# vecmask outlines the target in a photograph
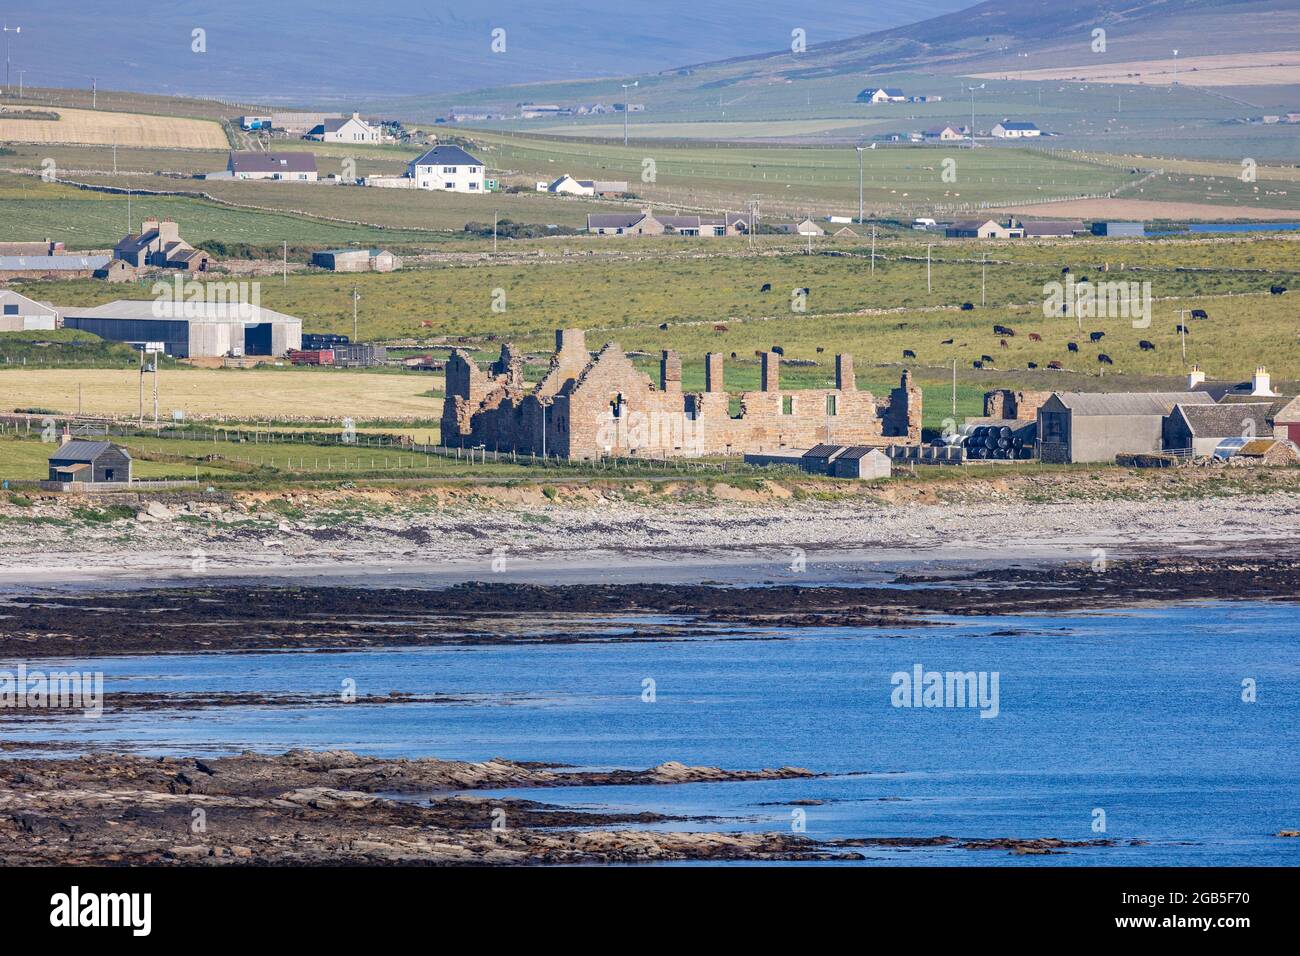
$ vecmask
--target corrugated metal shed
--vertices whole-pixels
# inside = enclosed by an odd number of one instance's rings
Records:
[[[1074,414],[1081,416],[1168,415],[1176,405],[1214,405],[1213,397],[1205,393],[1188,392],[1144,393],[1095,393],[1059,392],[1054,396]]]
[[[72,440],[55,449],[49,456],[49,461],[56,461],[83,462],[87,463],[92,462],[98,457],[114,447],[112,443],[100,441],[96,442],[80,440]],[[123,454],[128,454],[123,448]]]

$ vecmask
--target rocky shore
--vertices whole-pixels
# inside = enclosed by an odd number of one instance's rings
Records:
[[[668,763],[642,771],[578,772],[551,765],[496,760],[474,763],[435,760],[380,760],[342,751],[293,751],[277,756],[246,754],[216,759],[95,755],[73,760],[0,760],[0,865],[499,865],[751,860],[766,861],[861,860],[861,849],[896,850],[925,846],[1024,853],[1058,853],[1077,848],[1114,846],[1111,840],[1067,841],[1054,838],[959,839],[948,836],[820,841],[792,833],[698,832],[632,829],[636,824],[669,824],[675,819],[652,813],[605,813],[557,808],[535,801],[475,796],[472,791],[501,788],[552,788],[572,786],[719,783],[815,776],[801,768],[735,771]]]

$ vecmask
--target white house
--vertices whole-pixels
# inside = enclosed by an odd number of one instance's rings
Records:
[[[54,330],[60,325],[60,313],[56,308],[46,303],[40,303],[11,290],[0,290],[0,331]]]
[[[906,102],[906,96],[900,88],[867,88],[859,92],[856,98],[857,102],[872,103]]]
[[[595,195],[594,183],[590,181],[585,183],[580,182],[565,174],[548,185],[547,191],[553,193],[588,196]]]
[[[962,133],[954,127],[950,125],[937,129],[925,130],[922,135],[926,141],[937,142],[946,142],[959,141],[963,139]]]
[[[460,147],[439,144],[408,164],[408,174],[416,188],[431,190],[480,193],[485,191],[485,165]]]
[[[1003,138],[1018,138],[1037,137],[1042,135],[1042,131],[1033,122],[1016,122],[1005,120],[993,126],[991,132],[993,136]]]
[[[344,143],[379,143],[381,139],[380,129],[369,124],[360,118],[358,112],[353,112],[351,116],[346,118],[328,118],[310,130],[307,137],[325,142]]]
[[[241,152],[233,151],[229,154],[228,167],[225,174],[208,174],[213,178],[231,178],[245,180],[261,179],[300,182],[316,182],[318,178],[315,155],[311,153],[297,153]]]

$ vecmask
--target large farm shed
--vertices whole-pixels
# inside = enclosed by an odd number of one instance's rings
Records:
[[[1038,409],[1038,431],[1041,460],[1047,462],[1113,462],[1118,453],[1158,453],[1162,451],[1164,421],[1176,405],[1214,405],[1213,397],[1202,392],[1169,392],[1165,393],[1055,393]]]
[[[95,307],[65,309],[64,327],[88,331],[107,340],[133,344],[160,343],[167,354],[177,358],[218,357],[229,355],[279,356],[301,348],[302,324],[300,319],[258,306],[216,303],[178,303],[131,300],[120,300]]]

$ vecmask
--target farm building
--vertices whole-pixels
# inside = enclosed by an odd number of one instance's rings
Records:
[[[361,119],[356,111],[350,117],[328,118],[311,128],[307,134],[307,138],[330,143],[379,143],[381,139],[381,132],[378,126],[373,126]]]
[[[131,482],[132,459],[125,449],[110,442],[73,440],[66,432],[59,447],[50,454],[48,462],[48,481],[61,483],[76,482],[82,483]]]
[[[93,307],[69,307],[64,309],[64,327],[85,330],[107,340],[141,346],[147,343],[162,343],[164,353],[177,358],[220,357],[230,355],[279,356],[301,348],[301,320],[257,305],[240,303],[120,300]]]
[[[1023,221],[1021,225],[1024,238],[1068,238],[1087,232],[1087,228],[1081,220],[1042,220],[1040,221]]]
[[[44,255],[40,256],[0,256],[0,280],[14,278],[55,279],[90,278],[110,261],[107,255]]]
[[[1160,453],[1163,449],[1164,418],[1178,405],[1214,405],[1212,397],[1205,393],[1189,392],[1145,393],[1077,393],[1055,392],[1038,408],[1039,455],[1042,461],[1057,463],[1084,462],[1113,462],[1116,455],[1123,453]]]
[[[313,253],[311,265],[337,272],[390,272],[401,268],[401,260],[388,251],[379,249],[338,249]]]
[[[857,102],[874,104],[894,102],[905,102],[907,98],[901,89],[892,87],[888,88],[867,88],[859,92],[856,97]]]
[[[539,191],[546,191],[550,193],[589,196],[604,196],[621,195],[627,192],[628,186],[626,181],[577,180],[566,174],[547,184],[539,184]]]
[[[1271,466],[1283,466],[1300,464],[1300,450],[1295,443],[1284,439],[1274,438],[1236,439],[1227,439],[1214,450],[1214,457],[1227,460],[1239,460]]]
[[[963,139],[962,133],[956,128],[950,125],[935,129],[931,129],[923,131],[922,135],[925,141],[930,142],[948,142],[959,141]]]
[[[996,220],[975,220],[955,221],[945,229],[945,236],[951,238],[972,238],[989,239],[1022,238],[1024,234],[1023,229],[1013,224],[1004,225]]]
[[[656,215],[647,210],[633,213],[587,214],[587,231],[594,235],[626,236],[677,235],[695,237],[715,237],[748,233],[748,218],[742,214],[727,214],[723,216],[674,215]]]
[[[825,236],[825,230],[818,224],[812,220],[807,218],[801,221],[789,223],[779,223],[775,225],[776,229],[784,233],[805,236]]]
[[[1163,445],[1166,452],[1186,452],[1194,457],[1210,456],[1225,439],[1249,440],[1258,437],[1271,437],[1272,429],[1266,420],[1269,403],[1230,403],[1226,404],[1176,405],[1166,417],[1163,428]]]
[[[413,181],[415,188],[430,190],[478,193],[485,191],[484,164],[460,147],[439,144],[408,164],[408,175]]]
[[[330,119],[341,119],[340,115],[334,114],[311,112],[281,112],[272,112],[270,119],[270,125],[274,130],[292,135],[301,136]]]
[[[37,302],[16,292],[8,290],[0,290],[0,332],[11,331],[54,330],[62,324],[59,310],[50,304]]]
[[[209,253],[196,249],[179,237],[179,226],[175,221],[150,218],[142,222],[140,233],[126,236],[113,249],[113,259],[123,261],[136,269],[151,267],[177,269],[189,272],[206,272],[212,264],[212,258]]]
[[[1031,122],[1026,122],[1003,120],[992,128],[991,132],[993,136],[1001,138],[1031,138],[1043,135],[1041,129]]]
[[[1094,236],[1101,236],[1115,238],[1140,238],[1145,237],[1145,224],[1140,222],[1098,221],[1092,223],[1091,231]]]
[[[291,152],[239,152],[231,151],[226,172],[214,176],[244,180],[266,180],[304,182],[314,182],[318,180],[316,158],[313,153]]]
[[[1290,399],[1282,408],[1273,413],[1273,436],[1279,438],[1284,438],[1300,445],[1300,397]]]
[[[65,253],[65,245],[62,241],[48,240],[37,242],[22,241],[14,242],[0,242],[0,256],[56,256]]]

